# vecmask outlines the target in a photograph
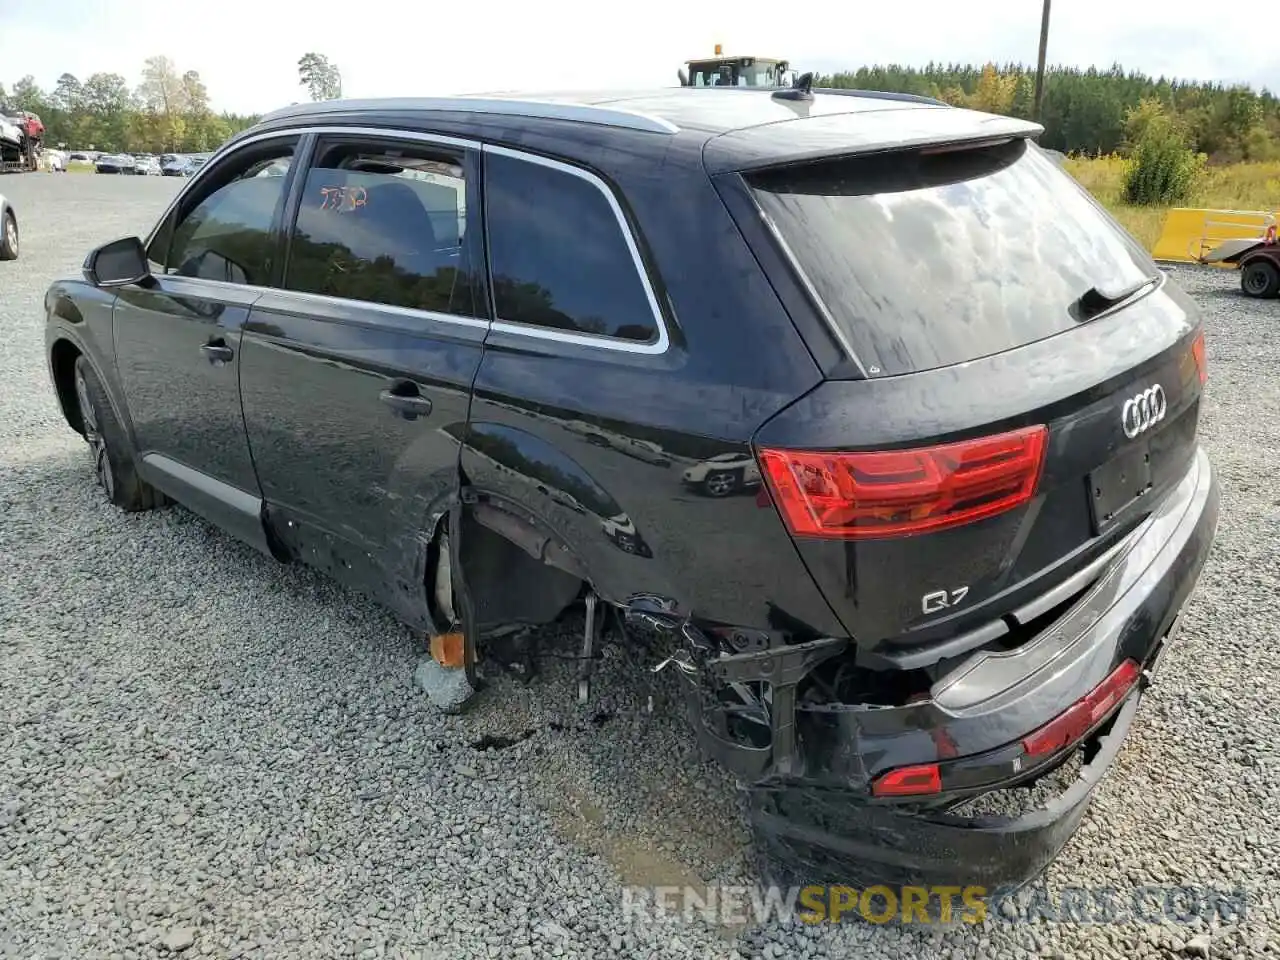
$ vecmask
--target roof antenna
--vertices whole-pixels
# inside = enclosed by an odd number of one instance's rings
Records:
[[[790,89],[776,91],[772,95],[774,99],[797,101],[811,101],[815,98],[811,90],[815,75],[811,72],[805,72],[797,77]]]

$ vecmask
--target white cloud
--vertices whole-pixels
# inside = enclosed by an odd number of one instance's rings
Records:
[[[518,89],[599,89],[674,84],[676,69],[689,57],[709,54],[716,42],[733,52],[789,57],[795,66],[826,71],[868,63],[1035,61],[1041,5],[1033,0],[982,0],[977,4],[924,0],[908,5],[848,2],[808,5],[746,0],[727,5],[654,0],[624,8],[572,0],[534,4],[501,0],[485,3],[384,5],[315,0],[305,3],[238,0],[167,5],[150,0],[0,0],[0,80],[9,86],[27,72],[48,89],[64,71],[82,78],[96,71],[119,72],[136,85],[144,58],[160,53],[203,75],[217,108],[258,113],[305,97],[297,82],[296,61],[306,51],[322,52],[338,64],[350,96],[422,95]],[[1234,19],[1208,17],[1188,0],[1059,0],[1054,9],[1049,54],[1050,61],[1105,67],[1116,61],[1145,72],[1280,87],[1280,58],[1267,31],[1242,31]]]

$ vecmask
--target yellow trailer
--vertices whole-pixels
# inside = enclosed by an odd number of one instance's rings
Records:
[[[1214,209],[1174,208],[1167,215],[1162,232],[1152,251],[1155,260],[1204,264],[1206,255],[1225,241],[1264,237],[1269,227],[1277,223],[1278,212],[1220,210]],[[1216,263],[1212,265],[1232,268],[1233,264]]]

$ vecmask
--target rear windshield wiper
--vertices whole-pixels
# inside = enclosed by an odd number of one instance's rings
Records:
[[[1068,307],[1068,311],[1074,320],[1081,323],[1090,321],[1118,307],[1135,298],[1161,279],[1158,275],[1143,279],[1137,283],[1118,291],[1107,291],[1096,286],[1092,287]]]

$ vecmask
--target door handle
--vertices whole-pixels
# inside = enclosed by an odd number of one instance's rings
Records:
[[[430,414],[433,406],[431,400],[417,393],[396,393],[395,389],[406,390],[405,386],[392,389],[385,389],[380,392],[379,397],[380,401],[392,408],[397,414],[408,420],[413,420],[420,416],[426,416]],[[416,385],[412,389],[417,390]]]
[[[221,340],[216,340],[203,344],[200,349],[211,363],[228,362],[234,358],[234,351]]]

